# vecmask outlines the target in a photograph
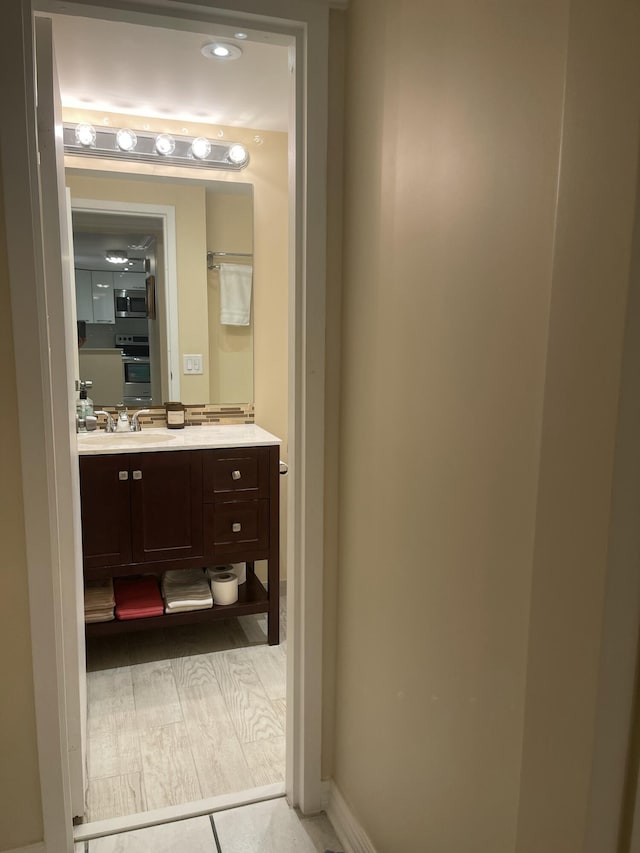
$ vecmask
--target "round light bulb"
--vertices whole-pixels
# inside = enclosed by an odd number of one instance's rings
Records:
[[[170,134],[161,134],[156,137],[155,144],[156,151],[163,156],[168,156],[172,154],[175,148],[175,140]]]
[[[243,164],[247,161],[248,157],[248,153],[244,146],[237,144],[230,147],[228,154],[228,159],[233,163],[237,165]]]
[[[128,152],[135,149],[137,142],[137,137],[134,131],[127,128],[119,130],[116,135],[116,144],[120,150]]]
[[[227,46],[221,45],[216,45],[213,49],[213,54],[218,57],[225,57],[229,56],[231,52]]]
[[[207,158],[211,151],[211,145],[207,139],[203,137],[199,137],[194,139],[191,145],[191,152],[194,157],[202,160]]]
[[[75,132],[75,137],[77,142],[82,145],[87,147],[95,144],[96,136],[95,128],[90,124],[84,123],[76,125]]]

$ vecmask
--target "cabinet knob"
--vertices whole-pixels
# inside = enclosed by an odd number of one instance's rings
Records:
[[[133,480],[141,480],[143,475],[141,470],[134,470],[133,473]]]
[[[233,470],[232,473],[232,479],[235,481],[241,479],[241,472],[238,470]]]
[[[235,534],[236,533],[241,531],[241,524],[242,523],[236,522],[232,524],[232,530]]]
[[[128,480],[129,474],[129,472],[125,470],[121,471],[119,471],[118,475],[120,481],[124,481]]]

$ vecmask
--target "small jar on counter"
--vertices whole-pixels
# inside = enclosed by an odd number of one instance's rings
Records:
[[[185,427],[185,406],[180,402],[166,402],[165,405],[167,424],[167,429],[181,429]]]

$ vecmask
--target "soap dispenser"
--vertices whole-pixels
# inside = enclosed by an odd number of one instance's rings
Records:
[[[86,421],[87,416],[92,416],[94,412],[93,407],[93,402],[88,396],[88,390],[92,385],[92,381],[88,380],[80,380],[79,385],[79,398],[77,402],[76,409],[78,432],[87,432]]]

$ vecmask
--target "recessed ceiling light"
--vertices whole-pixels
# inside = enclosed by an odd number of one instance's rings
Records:
[[[238,32],[234,34],[234,37],[238,39],[245,39],[248,37],[247,33],[242,32]]]
[[[155,144],[156,152],[164,156],[168,156],[172,154],[175,148],[175,140],[170,134],[161,134],[156,137]]]
[[[202,55],[208,58],[224,61],[235,60],[243,54],[241,48],[234,44],[223,42],[212,42],[205,45],[201,48]]]
[[[109,262],[115,264],[126,264],[128,261],[128,255],[126,251],[118,249],[111,249],[106,251],[105,259]]]

